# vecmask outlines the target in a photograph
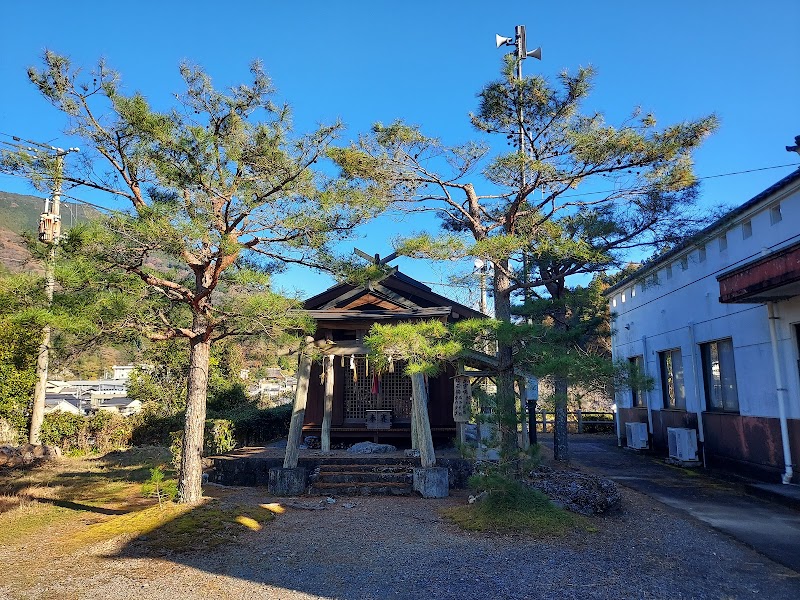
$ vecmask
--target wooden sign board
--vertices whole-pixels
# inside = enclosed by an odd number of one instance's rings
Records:
[[[466,376],[458,376],[454,378],[454,391],[453,416],[455,423],[465,423],[469,421],[470,415],[470,409],[472,400],[471,391],[470,378]]]

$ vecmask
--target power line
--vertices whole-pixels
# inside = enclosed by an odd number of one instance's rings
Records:
[[[793,166],[800,166],[800,163],[789,163],[787,164],[770,166],[738,171],[719,174],[696,177],[697,181],[738,175]],[[586,196],[590,195],[607,194],[623,192],[628,192],[647,191],[650,187],[633,187],[635,188],[624,189],[604,190],[572,194],[560,196],[562,198],[573,198]]]

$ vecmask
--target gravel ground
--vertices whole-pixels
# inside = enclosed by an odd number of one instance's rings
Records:
[[[294,600],[314,598],[368,599],[399,598],[519,599],[528,598],[569,599],[707,599],[761,598],[796,600],[800,597],[800,574],[783,567],[731,539],[668,508],[654,507],[644,496],[623,487],[623,507],[611,516],[590,519],[597,532],[576,532],[564,538],[536,541],[520,536],[467,533],[438,517],[438,508],[467,500],[463,491],[443,501],[414,498],[345,498],[321,511],[289,509],[258,532],[249,532],[236,543],[222,549],[151,557],[136,540],[107,543],[78,554],[65,554],[58,546],[34,548],[0,548],[0,598],[61,599],[174,599],[259,598]],[[245,501],[271,502],[260,489],[240,488],[234,494]]]

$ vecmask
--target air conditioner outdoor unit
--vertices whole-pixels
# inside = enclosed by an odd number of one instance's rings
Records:
[[[649,447],[648,428],[647,423],[635,422],[625,423],[626,431],[627,447],[635,449],[646,449]]]
[[[669,457],[676,460],[690,462],[698,460],[697,452],[698,448],[697,443],[697,433],[695,429],[679,428],[667,428],[669,452]]]

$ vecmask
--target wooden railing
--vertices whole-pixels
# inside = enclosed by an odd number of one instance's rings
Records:
[[[613,412],[591,411],[584,411],[579,410],[567,412],[568,426],[570,430],[578,433],[591,432],[613,432],[615,428]],[[537,432],[552,432],[555,421],[555,413],[542,410],[536,412],[536,428]]]

